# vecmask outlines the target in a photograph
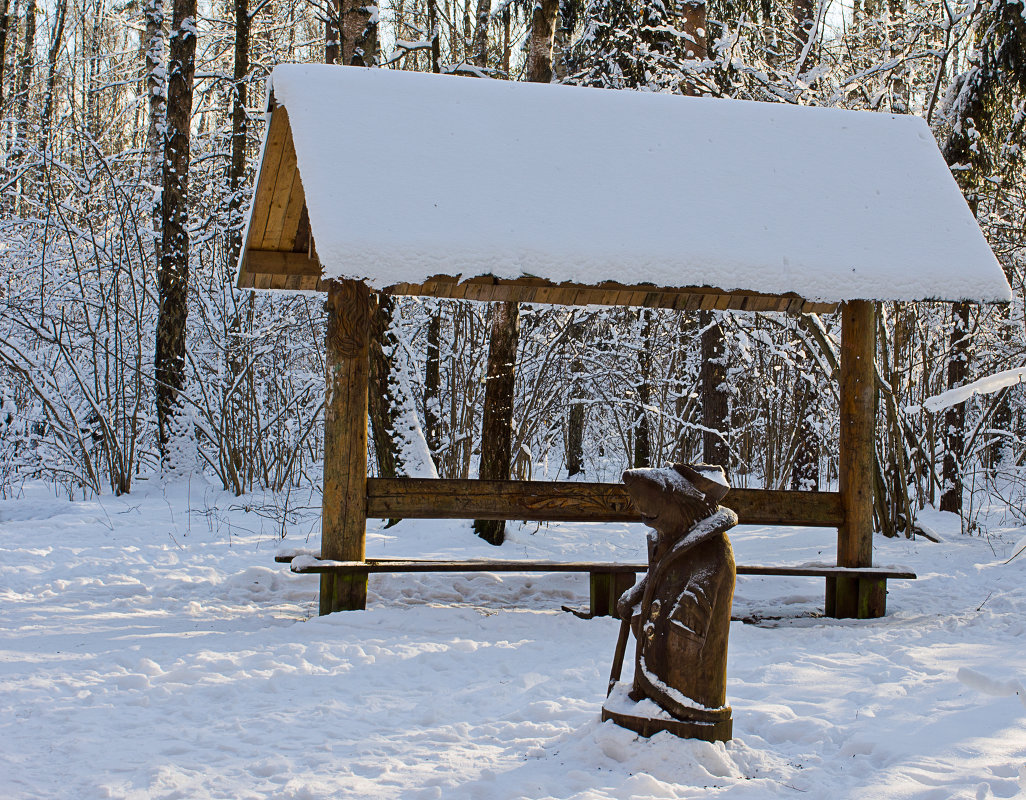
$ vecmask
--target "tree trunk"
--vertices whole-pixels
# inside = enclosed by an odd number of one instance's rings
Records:
[[[190,135],[196,44],[196,0],[175,0],[172,19],[168,71],[167,119],[165,140],[162,203],[162,242],[158,284],[159,308],[156,333],[155,370],[159,442],[162,461],[168,463],[174,421],[179,409],[180,394],[184,388],[186,328],[188,308],[189,254],[188,214],[190,151]]]
[[[819,487],[819,439],[815,423],[817,407],[817,391],[810,378],[799,375],[796,387],[796,419],[798,440],[791,471],[791,489],[797,491],[817,491]]]
[[[428,34],[430,43],[431,73],[440,74],[440,63],[441,59],[440,50],[440,39],[438,25],[437,0],[427,0]]]
[[[576,318],[568,330],[568,341],[577,350],[570,364],[570,403],[568,411],[566,450],[566,461],[568,478],[584,473],[583,456],[583,437],[585,417],[585,407],[583,402],[583,381],[584,367],[580,355],[580,350],[583,346],[584,324]]]
[[[1010,436],[1013,418],[1008,391],[1003,391],[994,399],[995,405],[990,427],[993,432],[987,446],[987,464],[992,478],[997,477],[1008,447],[1008,443],[1012,440]],[[1010,319],[1010,304],[1002,304],[997,308],[995,316],[999,327],[998,333],[999,339],[1006,348],[1012,345],[1012,331],[1014,323]]]
[[[958,403],[945,410],[945,450],[942,472],[942,484],[944,488],[940,500],[940,510],[961,514],[963,487],[962,476],[965,416],[965,403]],[[952,305],[952,328],[949,357],[947,367],[947,388],[952,389],[962,385],[967,377],[969,308],[969,303],[962,302]]]
[[[246,143],[248,120],[246,111],[251,25],[248,0],[234,0],[235,30],[232,94],[230,153],[228,176],[229,185],[226,271],[231,275],[237,263],[242,245],[244,188],[246,164]],[[241,495],[246,483],[243,468],[254,459],[245,454],[246,446],[244,435],[246,418],[251,418],[251,409],[246,407],[250,394],[241,387],[228,398],[227,408],[230,419],[227,447],[234,484],[231,488]],[[237,308],[231,320],[227,345],[227,359],[231,385],[237,385],[237,379],[248,366],[252,349],[250,338],[242,335],[244,330],[249,330],[252,322],[253,298],[250,294],[245,315]],[[243,384],[252,384],[253,374],[250,370]]]
[[[498,303],[494,308],[488,359],[479,478],[508,480],[512,459],[512,425],[517,351],[519,335],[519,306],[516,302]],[[549,82],[552,74],[551,54],[555,22],[558,11],[558,0],[542,0],[535,8],[529,51],[527,79],[533,82]],[[475,532],[491,544],[501,545],[504,539],[505,525],[503,521],[476,520],[474,524]]]
[[[510,75],[511,43],[511,17],[508,4],[503,8],[502,15],[503,32],[502,55],[502,64],[501,62],[502,74],[508,79]]]
[[[90,29],[83,29],[83,40],[88,35],[88,41],[86,47],[88,62],[87,79],[85,83],[86,102],[85,107],[85,118],[86,128],[92,138],[99,138],[102,127],[99,112],[99,104],[100,86],[99,82],[100,66],[100,53],[99,46],[101,31],[101,14],[94,12]]]
[[[340,27],[341,31],[340,52],[343,65],[371,67],[377,64],[378,44],[377,21],[378,10],[375,0],[340,0]]]
[[[722,466],[725,472],[730,473],[730,461],[727,437],[729,430],[729,411],[727,381],[725,337],[718,319],[713,311],[704,311],[700,313],[701,339],[701,368],[700,379],[702,407],[703,441],[703,458],[706,463]]]
[[[35,38],[36,28],[36,0],[29,0],[25,14],[25,28],[22,54],[20,59],[17,89],[18,114],[20,123],[24,124],[24,117],[27,109],[28,95],[31,84],[34,61]]]
[[[164,15],[163,0],[147,0],[144,8],[146,45],[145,62],[148,105],[148,124],[146,136],[146,147],[149,179],[154,188],[162,186],[163,178],[163,141],[166,122],[166,92],[167,88],[164,55],[164,37],[163,33]],[[162,204],[158,198],[151,211],[154,239],[154,264],[159,268],[161,258]]]
[[[806,74],[817,63],[812,51],[814,42],[812,37],[815,35],[817,6],[816,0],[793,0],[791,9],[794,22],[793,32],[795,39],[797,62],[794,73],[800,77]]]
[[[515,302],[502,302],[493,306],[482,429],[479,478],[483,480],[509,480],[511,467],[512,425],[516,360],[519,338],[519,305]],[[500,520],[475,520],[474,531],[492,545],[501,545],[504,539],[505,522]]]
[[[229,170],[229,188],[231,193],[229,202],[228,263],[229,269],[233,268],[239,258],[243,225],[242,210],[244,195],[243,191],[246,163],[247,114],[246,109],[248,95],[246,79],[249,71],[249,60],[251,23],[248,0],[234,0],[235,20],[235,35],[232,106],[231,152]]]
[[[441,306],[434,308],[429,320],[427,333],[425,375],[424,407],[425,421],[425,438],[429,449],[434,457],[439,452],[441,444],[440,366],[440,353],[439,349],[442,314]]]
[[[341,14],[340,4],[337,0],[329,5],[330,11],[325,20],[325,63],[330,64],[334,64],[339,63],[340,46],[340,38],[339,21]]]
[[[0,0],[0,113],[2,111],[4,103],[4,84],[7,50],[7,40],[10,23],[9,4],[9,0]]]
[[[51,32],[48,54],[47,74],[44,92],[43,105],[40,118],[39,141],[40,158],[44,161],[37,177],[39,199],[42,204],[45,194],[43,183],[49,149],[54,101],[54,96],[57,73],[57,61],[62,48],[67,8],[67,0],[58,0],[55,10],[56,14]]]
[[[476,25],[472,44],[473,62],[478,68],[485,69],[488,65],[488,31],[490,19],[490,12],[491,4],[490,0],[478,0],[476,10]]]
[[[22,54],[20,58],[16,93],[14,98],[15,104],[14,139],[10,152],[9,164],[14,171],[19,170],[20,162],[27,150],[28,120],[27,121],[29,95],[33,73],[36,26],[36,0],[29,0],[25,14],[25,29]],[[26,179],[22,177],[20,191],[15,193],[19,206],[26,192]]]
[[[372,304],[371,320],[370,367],[370,391],[369,410],[378,475],[384,478],[396,478],[401,472],[401,461],[394,433],[397,420],[397,406],[391,374],[390,356],[384,351],[393,352],[397,344],[390,332],[394,310],[394,300],[387,295],[377,295],[377,302]]]
[[[647,410],[651,395],[651,388],[652,316],[652,312],[647,309],[640,309],[641,333],[641,344],[638,355],[640,378],[637,389],[638,407],[635,413],[633,468],[651,467],[651,433]]]
[[[560,4],[560,12],[558,18],[558,26],[554,36],[553,55],[553,72],[556,82],[563,83],[568,74],[567,65],[567,49],[573,41],[574,34],[569,4]]]
[[[526,62],[527,81],[547,83],[551,82],[553,75],[553,59],[554,39],[559,11],[559,0],[537,0],[533,8],[531,33]]]

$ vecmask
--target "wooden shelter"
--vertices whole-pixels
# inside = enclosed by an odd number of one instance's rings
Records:
[[[1009,287],[923,121],[919,118],[746,102],[491,81],[321,65],[288,65],[276,68],[270,82],[267,131],[237,279],[241,288],[327,292],[328,316],[322,559],[364,562],[367,517],[626,521],[639,519],[620,484],[367,478],[369,320],[376,293],[493,301],[733,311],[841,312],[839,492],[733,490],[729,499],[743,523],[837,527],[839,567],[872,567],[876,300],[1008,301]],[[883,612],[883,582],[871,577],[838,577],[829,604],[835,616],[876,616]],[[321,612],[364,607],[366,572],[323,574]]]

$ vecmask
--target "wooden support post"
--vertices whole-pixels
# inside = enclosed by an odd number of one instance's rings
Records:
[[[589,575],[590,593],[590,613],[595,616],[610,616],[610,598],[613,575],[609,573],[598,573],[594,572]]]
[[[330,282],[327,298],[325,434],[325,450],[323,484],[321,558],[345,561],[361,561],[365,560],[370,316],[370,292],[362,282],[345,280]],[[366,604],[367,573],[321,574],[320,615],[342,610],[362,610]]]
[[[634,585],[636,577],[634,572],[619,572],[590,572],[590,613],[594,616],[616,616],[616,605],[623,593]]]
[[[842,308],[840,387],[839,487],[844,520],[838,531],[838,567],[868,567],[872,565],[874,439],[875,435],[875,361],[876,339],[875,304],[870,301],[847,301]],[[833,617],[879,617],[883,612],[879,590],[867,585],[865,592],[860,588],[861,578],[836,577],[833,593]]]

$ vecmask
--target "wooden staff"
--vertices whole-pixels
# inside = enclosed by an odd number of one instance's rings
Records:
[[[622,666],[624,658],[630,629],[630,616],[629,618],[621,620],[621,624],[608,685],[607,690],[607,697],[611,694],[612,690],[621,677]]]

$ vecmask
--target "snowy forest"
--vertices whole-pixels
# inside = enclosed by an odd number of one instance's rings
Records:
[[[384,5],[287,0],[143,0],[0,0],[0,497],[32,477],[53,481],[69,497],[129,493],[141,475],[199,470],[235,494],[319,486],[323,452],[325,302],[315,295],[253,293],[235,288],[235,270],[265,122],[265,78],[278,62],[323,62],[448,74],[452,80],[534,81],[920,115],[925,118],[1013,287],[1013,304],[882,303],[878,313],[876,523],[887,536],[909,535],[926,505],[961,514],[964,530],[973,530],[981,507],[996,496],[1016,519],[1026,519],[1026,397],[1015,385],[931,412],[927,399],[987,375],[1026,364],[1022,298],[1026,258],[1020,239],[1026,214],[1021,147],[1026,121],[1026,12],[1021,2],[941,0],[792,0],[711,0],[707,5],[656,0],[477,0],[396,0]],[[828,489],[837,481],[839,316],[578,308],[381,297],[373,322],[370,473],[383,476],[493,477],[616,480],[625,467],[703,460],[727,466],[735,487]],[[512,425],[498,465],[479,458],[488,392],[512,393]],[[501,189],[501,175],[481,175],[481,199]],[[515,361],[504,387],[494,365]],[[558,217],[560,197],[538,198]]]

